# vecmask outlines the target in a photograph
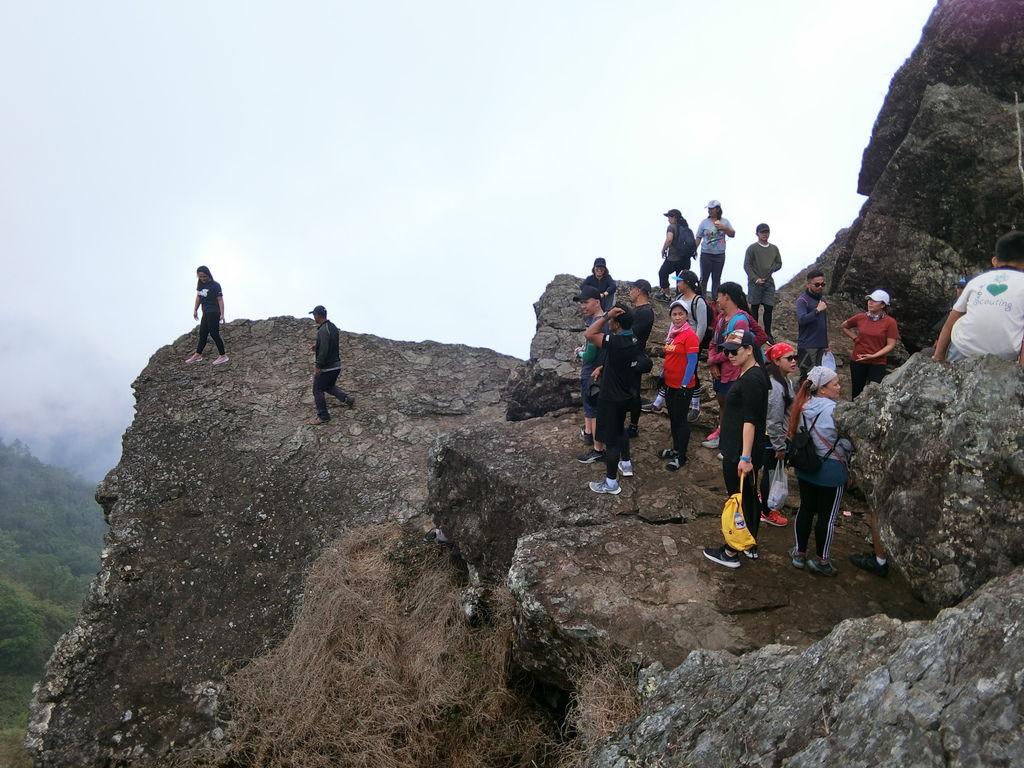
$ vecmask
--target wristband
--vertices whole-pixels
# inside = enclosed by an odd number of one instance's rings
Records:
[[[740,462],[741,461],[751,462],[752,461],[751,457],[743,456],[739,457]]]

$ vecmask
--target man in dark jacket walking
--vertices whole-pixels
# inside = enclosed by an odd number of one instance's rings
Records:
[[[321,425],[327,423],[330,419],[326,404],[325,393],[333,394],[344,406],[350,407],[354,406],[354,399],[335,385],[341,370],[339,343],[340,334],[337,326],[327,320],[327,311],[322,305],[318,305],[310,312],[318,326],[316,343],[310,346],[310,350],[315,352],[315,364],[313,380],[313,394],[318,416],[308,422],[312,425]]]

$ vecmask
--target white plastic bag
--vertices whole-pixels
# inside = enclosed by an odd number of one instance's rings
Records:
[[[829,368],[834,371],[838,370],[837,369],[836,361],[834,355],[831,351],[828,351],[823,354],[821,364],[823,366]]]
[[[768,505],[769,509],[776,510],[782,509],[788,495],[788,482],[787,475],[783,461],[779,460],[770,475],[770,485],[768,497]]]

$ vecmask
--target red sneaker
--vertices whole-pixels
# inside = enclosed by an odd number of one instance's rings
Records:
[[[776,527],[785,527],[788,523],[788,518],[782,515],[779,510],[771,510],[766,514],[762,513],[760,517],[760,521]]]

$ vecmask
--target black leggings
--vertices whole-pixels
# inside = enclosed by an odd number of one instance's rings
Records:
[[[751,314],[755,321],[761,322],[759,318],[759,311],[763,306],[764,312],[764,317],[762,325],[768,337],[772,338],[772,329],[773,305],[765,304],[756,304],[751,306]]]
[[[666,387],[666,403],[669,413],[673,449],[681,462],[687,460],[688,445],[690,437],[690,426],[688,420],[688,414],[691,404],[693,389]]]
[[[832,487],[820,486],[802,479],[798,478],[800,491],[800,504],[794,526],[794,534],[797,551],[806,553],[812,527],[814,531],[817,555],[822,560],[829,561],[831,544],[834,534],[834,523],[840,508],[844,490],[844,486]]]
[[[199,355],[202,353],[207,343],[208,337],[212,337],[220,355],[225,354],[225,348],[219,332],[220,316],[219,312],[208,312],[204,311],[199,328],[199,339],[196,351]]]
[[[667,290],[669,286],[669,275],[673,274],[677,274],[682,271],[690,269],[690,259],[682,259],[674,261],[665,258],[659,271],[659,285],[663,291]]]
[[[852,392],[852,397],[855,398],[860,394],[868,383],[880,383],[886,374],[887,370],[887,366],[883,364],[869,364],[852,361],[850,363],[850,369]]]

